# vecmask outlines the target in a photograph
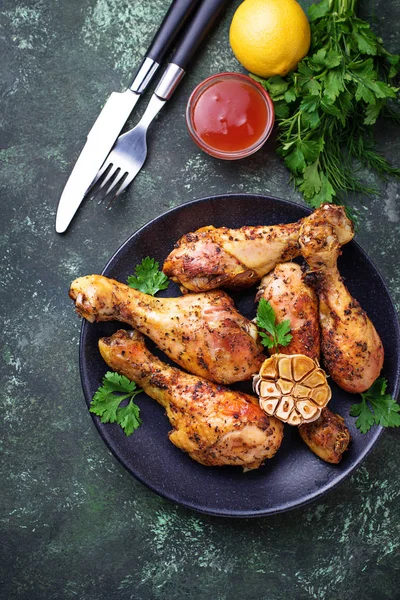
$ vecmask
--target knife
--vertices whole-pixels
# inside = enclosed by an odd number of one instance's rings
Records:
[[[60,198],[57,210],[55,232],[60,233],[65,232],[113,145],[140,97],[146,89],[174,40],[198,4],[200,0],[174,0],[163,20],[142,62],[130,87],[122,93],[113,92],[107,101],[89,133],[84,148],[79,156]]]

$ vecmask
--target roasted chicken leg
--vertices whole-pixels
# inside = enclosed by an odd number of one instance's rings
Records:
[[[320,417],[314,422],[302,424],[298,428],[301,437],[313,452],[323,460],[330,463],[338,464],[342,458],[343,453],[347,450],[350,440],[350,433],[343,419],[340,415],[331,412],[328,408],[324,408],[321,413]]]
[[[203,227],[195,232],[184,235],[179,241],[164,263],[163,270],[165,274],[180,285],[183,292],[192,291],[196,292],[209,290],[221,287],[236,288],[245,288],[253,285],[279,263],[288,261],[301,254],[298,240],[302,224],[308,222],[313,228],[321,222],[332,224],[341,245],[349,242],[354,235],[352,222],[347,218],[343,207],[326,204],[307,217],[295,223],[271,226],[243,227],[237,230],[225,228]]]
[[[320,337],[318,311],[318,301],[314,290],[303,281],[301,268],[297,263],[289,262],[288,263],[278,264],[272,272],[262,278],[256,300],[264,298],[269,302],[274,310],[277,322],[279,323],[285,320],[290,320],[292,338],[288,346],[279,346],[277,351],[282,354],[303,354],[315,360],[320,358]],[[277,349],[271,349],[271,354]]]
[[[357,301],[351,295],[342,280],[337,267],[337,260],[340,253],[340,245],[332,227],[326,224],[313,227],[306,223],[302,228],[300,239],[302,253],[309,266],[309,271],[306,276],[306,281],[315,287],[319,298],[319,309],[321,332],[321,348],[325,366],[336,383],[346,391],[354,393],[361,393],[367,390],[379,375],[383,365],[384,353],[382,343],[374,326]]]
[[[225,384],[248,379],[258,370],[263,360],[262,347],[259,343],[257,329],[254,324],[238,313],[231,298],[221,290],[200,294],[193,294],[175,298],[156,298],[140,292],[114,280],[97,274],[76,279],[70,286],[70,297],[74,300],[78,314],[91,322],[115,320],[129,324],[149,337],[173,360],[188,371],[216,382]]]
[[[236,465],[248,470],[260,467],[266,459],[273,457],[280,446],[283,436],[283,424],[275,418],[265,415],[254,397],[237,391],[233,391],[193,375],[187,374],[174,367],[169,366],[151,354],[145,346],[143,336],[135,331],[120,330],[109,338],[102,338],[99,342],[99,347],[102,357],[111,368],[139,384],[149,396],[155,399],[165,408],[173,429],[169,436],[173,444],[190,455],[197,462],[209,466]]]

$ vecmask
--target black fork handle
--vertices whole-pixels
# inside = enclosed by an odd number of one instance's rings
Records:
[[[211,30],[213,28],[225,7],[229,4],[230,0],[202,0],[202,1],[184,32],[175,52],[169,62],[177,65],[182,69],[186,70],[188,64]]]

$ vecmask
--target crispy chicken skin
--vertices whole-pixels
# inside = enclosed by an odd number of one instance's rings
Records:
[[[350,294],[343,282],[337,267],[337,260],[340,253],[340,245],[331,225],[324,224],[313,227],[305,223],[300,236],[300,242],[303,256],[309,265],[309,271],[306,276],[306,281],[316,289],[319,300],[319,311],[321,331],[321,349],[325,366],[336,383],[345,390],[352,393],[360,393],[366,391],[379,375],[383,365],[384,353],[382,343],[374,326],[357,301]]]
[[[76,279],[71,285],[69,294],[75,303],[78,314],[91,322],[116,320],[130,325],[149,337],[173,360],[188,371],[215,382],[227,384],[248,379],[258,370],[264,359],[255,324],[238,313],[231,298],[221,290],[198,294],[193,294],[175,298],[156,298],[133,289],[126,285],[100,275],[91,275]]]
[[[320,417],[314,422],[302,424],[298,428],[301,437],[313,452],[323,460],[330,463],[337,464],[341,461],[343,454],[347,449],[349,445],[351,437],[343,418],[339,415],[331,412],[328,408],[324,408],[321,413]]]
[[[325,204],[308,216],[295,223],[271,226],[246,226],[236,230],[224,227],[216,228],[209,226],[183,236],[164,262],[163,270],[166,275],[181,286],[182,292],[192,291],[196,292],[205,291],[221,287],[236,289],[246,288],[256,283],[279,263],[289,261],[300,255],[300,247],[298,241],[301,227],[304,222],[309,222],[313,227],[322,222],[332,224],[341,244],[348,243],[354,235],[352,222],[347,218],[343,207]]]
[[[262,279],[256,299],[258,302],[262,297],[269,301],[275,313],[278,324],[285,320],[290,320],[292,340],[287,346],[279,346],[278,352],[282,354],[303,354],[315,360],[320,358],[320,336],[318,310],[318,301],[314,290],[303,281],[301,268],[297,263],[290,262],[276,265],[274,270]],[[276,349],[271,349],[270,354],[274,353]]]
[[[259,468],[267,458],[272,458],[280,446],[283,436],[283,424],[273,417],[267,417],[259,407],[256,399],[249,395],[228,389],[165,364],[146,349],[143,336],[135,331],[120,330],[110,337],[100,339],[99,348],[104,361],[114,370],[134,381],[143,388],[146,393],[164,407],[173,428],[169,435],[171,442],[198,462],[208,466],[237,465],[247,470]]]

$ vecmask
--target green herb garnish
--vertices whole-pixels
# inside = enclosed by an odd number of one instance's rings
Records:
[[[146,256],[140,264],[135,267],[135,275],[129,276],[127,281],[129,286],[142,292],[154,296],[159,291],[167,288],[169,284],[168,278],[164,273],[159,270],[159,263],[152,258]]]
[[[118,423],[121,427],[126,435],[129,436],[140,426],[142,422],[139,416],[140,410],[138,406],[133,402],[133,398],[144,390],[136,387],[136,383],[131,381],[126,377],[110,371],[105,374],[102,382],[102,386],[97,390],[93,397],[89,411],[99,416],[102,423]],[[120,403],[129,398],[128,403],[121,408]]]
[[[278,126],[278,152],[291,172],[295,183],[309,205],[315,208],[326,202],[343,203],[343,195],[349,192],[360,192],[367,195],[376,194],[377,190],[364,184],[357,176],[357,164],[373,169],[384,178],[390,175],[400,178],[400,169],[394,167],[380,154],[375,150],[371,127],[380,115],[389,116],[396,121],[400,122],[400,112],[396,104],[399,88],[394,86],[393,79],[400,68],[400,56],[389,53],[384,47],[382,40],[375,35],[367,22],[357,18],[355,11],[356,0],[324,0],[309,7],[311,29],[311,46],[309,55],[299,63],[296,70],[285,77],[275,76],[265,80],[255,77],[269,92],[274,102]]]
[[[257,310],[256,323],[259,328],[264,329],[269,333],[259,332],[261,339],[261,343],[269,349],[274,348],[278,352],[278,346],[287,346],[290,342],[293,336],[289,333],[291,328],[289,320],[285,320],[280,323],[276,323],[276,315],[270,303],[265,298],[261,298]]]
[[[358,417],[355,424],[362,433],[367,433],[374,424],[386,427],[396,427],[400,426],[400,406],[390,395],[385,393],[387,386],[387,380],[381,377],[376,380],[370,388],[366,392],[361,394],[362,398],[361,402],[350,407],[350,416]]]

